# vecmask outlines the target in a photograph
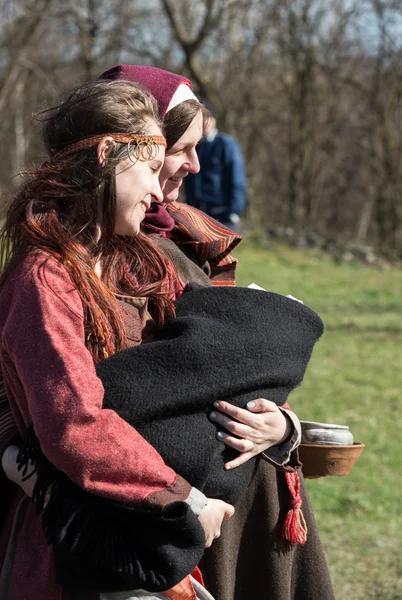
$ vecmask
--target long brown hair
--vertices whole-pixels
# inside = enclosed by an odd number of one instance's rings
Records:
[[[173,313],[173,300],[178,280],[174,266],[144,234],[128,238],[114,236],[115,202],[115,169],[117,162],[127,156],[127,144],[116,144],[103,168],[98,162],[96,146],[58,157],[58,152],[73,143],[92,136],[113,133],[147,133],[152,120],[159,124],[155,99],[135,83],[122,81],[97,81],[80,87],[69,93],[61,103],[39,115],[43,122],[43,136],[49,159],[41,165],[24,173],[25,182],[11,195],[7,216],[1,232],[0,248],[1,284],[18,263],[30,252],[39,250],[59,260],[67,270],[79,293],[84,306],[86,342],[96,361],[126,345],[122,319],[114,293],[148,297],[153,316],[158,323],[163,323],[165,315]],[[95,265],[99,261],[102,268],[101,279],[95,274]]]

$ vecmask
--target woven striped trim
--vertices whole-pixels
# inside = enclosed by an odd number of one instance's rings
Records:
[[[0,374],[0,404],[1,406],[1,401],[5,396],[6,398],[6,393],[5,386],[4,382]]]
[[[4,381],[0,371],[0,445],[4,443],[8,440],[12,438],[17,432],[17,428],[7,397]]]
[[[54,152],[56,157],[61,157],[82,149],[89,148],[96,145],[106,137],[112,137],[116,142],[129,144],[137,146],[144,144],[167,147],[165,136],[138,134],[131,133],[127,134],[119,133],[103,133],[105,134],[89,137],[69,145],[59,151]]]
[[[174,201],[168,204],[167,209],[170,215],[174,218],[176,228],[189,239],[185,241],[178,241],[179,245],[184,244],[193,250],[196,255],[210,262],[212,285],[224,285],[222,281],[226,281],[228,285],[234,285],[237,260],[231,253],[242,240],[242,236],[221,224],[217,221],[191,206]]]
[[[17,427],[7,399],[6,395],[4,394],[1,399],[0,404],[0,445],[1,445],[14,436],[18,432]]]

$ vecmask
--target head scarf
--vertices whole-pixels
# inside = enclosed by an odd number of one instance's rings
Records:
[[[160,118],[163,119],[167,112],[182,102],[191,99],[198,100],[192,91],[192,84],[190,80],[183,76],[154,67],[122,64],[119,64],[107,70],[100,75],[100,79],[121,80],[132,81],[141,85],[154,96],[158,104]]]

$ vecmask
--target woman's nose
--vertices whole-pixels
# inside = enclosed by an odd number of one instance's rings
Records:
[[[155,185],[154,188],[152,195],[155,201],[162,203],[163,199],[163,194],[159,181],[159,179],[156,179]]]
[[[193,174],[197,174],[200,170],[200,166],[198,156],[196,151],[195,148],[190,152],[189,159],[189,164],[188,171]]]

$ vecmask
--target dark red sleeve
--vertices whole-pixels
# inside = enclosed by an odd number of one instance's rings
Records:
[[[84,343],[83,307],[80,298],[64,268],[55,260],[42,258],[33,263],[29,269],[20,269],[18,279],[13,282],[12,299],[2,333],[4,375],[7,383],[7,389],[16,402],[26,425],[31,418],[43,451],[50,461],[81,487],[90,492],[127,503],[149,502],[161,504],[186,499],[192,487],[167,466],[155,449],[146,442],[137,431],[119,417],[114,411],[102,409],[103,387],[96,374],[93,360]]]

